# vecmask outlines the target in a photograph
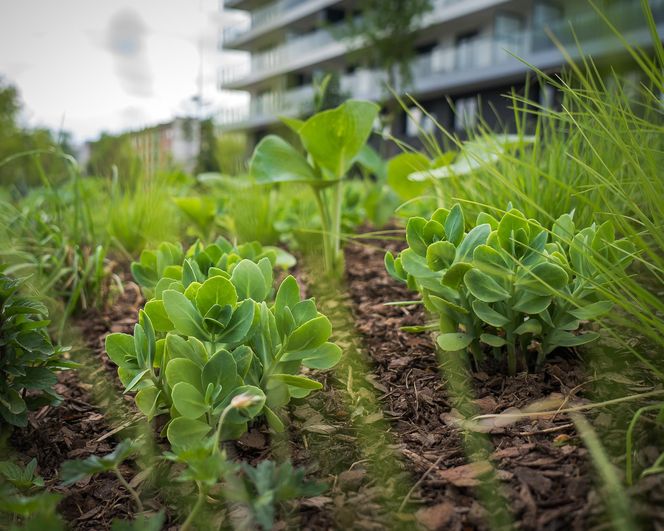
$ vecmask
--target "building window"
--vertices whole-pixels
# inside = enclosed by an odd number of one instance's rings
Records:
[[[421,133],[430,134],[434,132],[435,126],[434,119],[426,114],[418,107],[411,107],[405,116],[406,124],[405,132],[408,137],[417,137]]]
[[[478,102],[476,97],[470,97],[466,98],[460,98],[455,101],[455,109],[454,126],[456,131],[465,131],[472,128],[477,124],[478,118]]]

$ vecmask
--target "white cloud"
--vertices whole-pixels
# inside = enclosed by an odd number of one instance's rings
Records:
[[[199,92],[199,71],[203,73],[203,99],[217,105],[230,100],[216,90],[217,70],[222,60],[217,49],[220,19],[217,0],[124,0],[109,2],[82,0],[22,0],[0,3],[0,73],[19,88],[31,123],[59,129],[62,124],[80,140],[96,136],[103,130],[112,132],[139,127],[170,119],[173,115],[197,108],[186,103]]]

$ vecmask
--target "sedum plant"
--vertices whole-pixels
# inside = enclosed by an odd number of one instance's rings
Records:
[[[327,271],[331,273],[338,271],[341,258],[340,250],[343,194],[342,182],[364,147],[371,133],[374,122],[378,115],[379,107],[373,102],[357,100],[349,100],[336,108],[318,113],[304,121],[289,119],[285,122],[298,136],[307,156],[302,155],[298,149],[276,135],[267,135],[256,147],[250,163],[250,173],[259,183],[270,184],[287,182],[304,184],[310,186],[315,196],[321,217],[325,263]]]
[[[56,370],[73,367],[71,363],[61,360],[61,355],[66,349],[53,345],[47,331],[48,319],[48,312],[45,306],[34,298],[22,296],[20,292],[23,282],[0,273],[0,419],[6,423],[20,427],[27,427],[28,411],[48,404],[57,406],[61,401],[61,397],[51,388],[56,382]]]
[[[395,258],[390,252],[386,253],[385,262],[389,274],[421,293],[425,307],[438,318],[437,346],[443,351],[453,353],[469,350],[477,364],[481,362],[488,350],[501,359],[506,352],[509,374],[515,374],[518,366],[539,368],[548,354],[558,347],[574,347],[596,340],[597,332],[575,334],[582,321],[596,318],[610,311],[612,303],[602,297],[601,287],[608,283],[606,267],[597,268],[598,263],[623,271],[630,263],[635,249],[626,239],[616,239],[613,226],[609,221],[577,231],[571,215],[566,214],[557,219],[550,231],[515,209],[510,209],[499,219],[485,213],[479,213],[473,228],[467,232],[463,209],[457,204],[450,210],[440,208],[428,219],[417,217],[409,218],[406,230],[408,247]]]
[[[272,257],[258,253],[253,260],[234,253],[219,253],[219,246],[202,247],[199,243],[180,266],[165,265],[168,261],[177,262],[181,256],[172,256],[178,247],[168,245],[160,247],[150,270],[144,265],[132,268],[141,275],[148,271],[157,271],[161,278],[149,277],[152,297],[141,311],[133,335],[115,333],[106,337],[106,349],[109,356],[118,367],[118,373],[126,392],[136,391],[136,406],[149,418],[163,414],[170,415],[165,434],[174,446],[184,448],[198,445],[212,433],[215,439],[240,437],[252,419],[264,414],[273,430],[282,430],[283,425],[277,411],[293,397],[304,397],[322,385],[298,374],[301,366],[322,369],[334,366],[342,356],[339,347],[328,341],[332,331],[329,320],[317,311],[313,299],[301,300],[299,285],[293,276],[286,277],[274,294]],[[231,410],[224,420],[223,415],[232,400],[241,395],[250,395],[257,398],[249,407]]]

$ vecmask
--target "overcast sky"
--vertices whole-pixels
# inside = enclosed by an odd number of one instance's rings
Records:
[[[203,99],[209,103],[207,110],[236,103],[238,98],[216,91],[217,69],[227,58],[217,51],[217,41],[222,20],[216,0],[0,0],[0,75],[18,87],[26,110],[24,118],[31,124],[72,131],[77,141],[97,137],[101,131],[115,132],[137,128],[167,120],[176,115],[196,113],[197,107],[190,99],[199,93],[199,72],[203,72]]]

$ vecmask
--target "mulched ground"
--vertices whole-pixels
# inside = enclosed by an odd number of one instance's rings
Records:
[[[383,264],[384,251],[352,244],[346,251],[347,294],[327,299],[324,311],[346,313],[347,329],[335,329],[335,340],[364,360],[366,374],[354,373],[376,397],[373,403],[361,394],[348,394],[353,382],[348,366],[313,375],[325,384],[325,390],[290,405],[291,426],[285,435],[277,438],[261,425],[227,448],[232,457],[255,463],[266,458],[290,458],[298,465],[305,466],[313,478],[326,480],[330,487],[322,496],[289,505],[275,529],[487,529],[487,513],[478,500],[478,477],[485,471],[482,465],[469,464],[452,401],[438,368],[432,339],[426,334],[416,335],[399,330],[403,326],[422,324],[426,319],[421,306],[384,306],[385,302],[414,299],[414,294],[386,274]],[[113,365],[103,351],[103,337],[110,332],[131,332],[143,300],[136,285],[126,281],[125,291],[106,312],[90,314],[76,322],[89,351],[85,370],[60,374],[57,391],[66,398],[59,408],[45,408],[30,416],[30,427],[13,434],[12,443],[24,456],[37,458],[48,487],[64,495],[58,510],[73,529],[108,529],[113,518],[132,518],[133,502],[113,475],[101,475],[68,488],[58,486],[57,471],[63,461],[111,452],[119,429],[137,417],[131,397],[123,396]],[[561,415],[494,427],[487,433],[498,483],[519,529],[587,529],[602,521],[599,496],[593,487],[591,462],[569,419]],[[544,398],[576,400],[588,378],[578,359],[571,355],[551,359],[541,373],[506,378],[488,367],[473,374],[470,384],[479,413],[499,413],[510,408],[522,408]],[[144,490],[147,509],[159,510],[165,503]],[[138,469],[130,461],[121,468],[127,481],[136,477]],[[302,283],[316,284],[316,279],[300,270],[296,274]],[[382,460],[387,463],[383,478],[370,464]],[[359,429],[356,416],[363,417],[368,431]],[[167,511],[170,528],[175,530],[173,512]]]
[[[422,480],[411,498],[424,506],[416,514],[419,523],[428,529],[461,529],[467,526],[485,528],[484,513],[475,496],[476,471],[468,462],[446,389],[438,369],[434,346],[428,333],[416,335],[399,330],[402,326],[419,325],[426,321],[422,306],[385,306],[386,301],[413,300],[415,294],[386,275],[383,263],[384,251],[355,244],[346,254],[349,293],[355,305],[354,310],[358,329],[362,335],[377,378],[386,387],[383,399],[385,411],[395,418],[393,434],[413,476]],[[589,461],[586,450],[580,446],[569,418],[558,416],[494,428],[488,436],[495,449],[492,457],[500,484],[519,527],[523,529],[586,529],[595,510],[597,494],[592,487]],[[474,373],[471,384],[476,398],[475,403],[481,414],[498,413],[512,407],[521,408],[543,398],[561,396],[573,398],[574,389],[586,378],[580,364],[574,358],[551,360],[540,374],[520,374],[511,378],[482,371]]]

